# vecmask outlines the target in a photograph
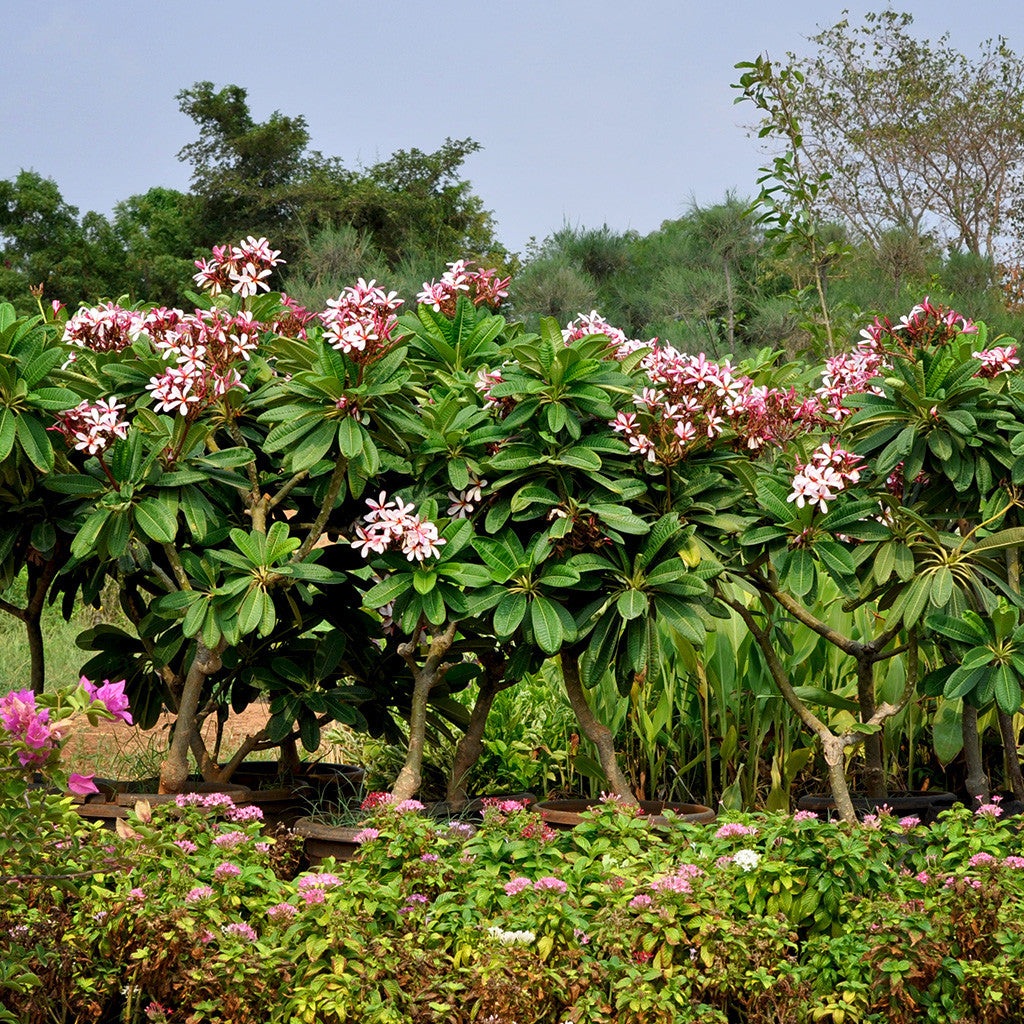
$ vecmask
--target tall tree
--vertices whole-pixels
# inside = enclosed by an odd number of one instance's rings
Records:
[[[863,25],[852,25],[846,18],[808,38],[818,49],[809,58],[788,54],[790,65],[802,78],[802,87],[794,92],[794,114],[802,129],[801,154],[813,174],[832,176],[819,197],[823,216],[840,217],[876,244],[893,226],[920,235],[932,230],[942,240],[976,255],[992,256],[1014,212],[1024,199],[1024,64],[1002,38],[986,41],[972,57],[953,44],[947,33],[935,43],[912,35],[913,16],[891,10],[867,14]]]

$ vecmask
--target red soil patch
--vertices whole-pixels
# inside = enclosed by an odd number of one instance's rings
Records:
[[[141,777],[155,772],[167,746],[173,716],[166,712],[152,729],[144,731],[136,726],[129,726],[119,720],[101,720],[95,728],[84,719],[71,731],[64,750],[64,762],[70,769],[83,773],[93,773],[105,777]],[[269,719],[269,705],[255,702],[239,715],[231,714],[224,726],[220,752],[221,761],[226,760],[239,746],[247,735],[263,728]],[[204,725],[203,736],[208,748],[212,751],[216,734],[216,718],[211,716]]]

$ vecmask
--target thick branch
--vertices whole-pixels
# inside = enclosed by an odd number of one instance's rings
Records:
[[[778,604],[802,623],[840,649],[856,658],[863,649],[864,645],[846,636],[815,616],[802,605],[778,587],[774,580],[769,580],[766,590]]]
[[[333,472],[319,513],[302,545],[291,556],[290,562],[298,562],[305,558],[313,548],[323,531],[325,525],[335,505],[349,461],[343,456],[339,456]]]

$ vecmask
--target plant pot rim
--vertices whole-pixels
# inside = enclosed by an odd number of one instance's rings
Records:
[[[638,801],[645,819],[655,826],[666,827],[681,823],[692,824],[708,824],[716,818],[716,811],[704,805],[659,800],[657,801]],[[582,799],[548,800],[538,802],[534,806],[550,824],[575,825],[581,822],[580,815],[600,804],[600,800]],[[661,814],[663,810],[671,810],[675,816],[673,820]]]
[[[331,825],[313,816],[305,816],[297,819],[292,827],[295,833],[304,838],[343,842],[355,842],[354,837],[367,826],[363,825],[349,826]]]

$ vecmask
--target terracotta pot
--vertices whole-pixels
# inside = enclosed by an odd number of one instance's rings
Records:
[[[856,813],[860,819],[866,814],[878,811],[881,807],[887,807],[898,817],[918,817],[922,824],[932,824],[942,811],[952,808],[957,801],[957,797],[952,793],[941,791],[894,791],[884,798],[872,798],[857,794],[850,795]],[[813,811],[822,821],[838,817],[834,799],[829,795],[814,794],[801,797],[797,804],[798,809]]]
[[[646,818],[654,828],[669,828],[673,824],[661,812],[667,809],[672,811],[676,816],[675,821],[691,824],[706,824],[714,820],[716,816],[715,811],[703,805],[657,801],[641,801],[640,805]],[[534,805],[534,809],[540,811],[547,823],[557,829],[568,830],[583,822],[581,815],[599,804],[599,801],[578,799],[541,801]]]
[[[301,817],[294,824],[294,832],[303,837],[306,856],[311,866],[318,867],[327,857],[333,857],[338,861],[348,861],[353,859],[360,845],[353,838],[366,826],[333,826],[311,817]]]

